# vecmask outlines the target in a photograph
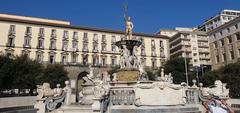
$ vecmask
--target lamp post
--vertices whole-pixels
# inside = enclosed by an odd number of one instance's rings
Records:
[[[188,78],[188,73],[187,69],[188,71],[187,66],[187,61],[186,48],[184,44],[184,52],[185,56],[184,60],[185,62],[185,72],[187,87],[189,85]]]

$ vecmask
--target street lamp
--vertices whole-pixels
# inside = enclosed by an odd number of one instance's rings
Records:
[[[189,85],[188,78],[188,73],[187,69],[188,71],[187,66],[187,61],[186,48],[184,44],[184,52],[185,56],[184,60],[185,62],[185,72],[187,87]]]

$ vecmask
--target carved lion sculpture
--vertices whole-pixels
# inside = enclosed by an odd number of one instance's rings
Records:
[[[203,88],[201,92],[201,94],[205,97],[210,98],[214,96],[216,96],[220,98],[228,98],[229,96],[229,89],[226,89],[226,84],[222,83],[220,80],[216,80],[214,83],[214,87],[212,88]]]
[[[60,87],[59,83],[57,86],[57,88],[53,89],[50,88],[50,84],[48,83],[43,83],[43,85],[37,85],[37,93],[38,93],[37,97],[39,100],[44,99],[45,99],[45,97],[57,96],[61,95],[62,91],[62,89],[58,87]]]

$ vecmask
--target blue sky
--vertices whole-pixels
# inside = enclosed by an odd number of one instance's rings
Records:
[[[4,13],[20,15],[46,18],[55,19],[66,20],[70,21],[73,25],[94,27],[101,28],[113,29],[117,29],[124,30],[123,15],[123,4],[126,3],[126,0],[0,0],[0,13]],[[134,24],[134,31],[137,32],[154,33],[162,29],[172,29],[175,27],[192,27],[196,26],[200,24],[205,20],[216,14],[223,9],[233,9],[240,10],[240,0],[128,0],[128,12],[132,19]]]

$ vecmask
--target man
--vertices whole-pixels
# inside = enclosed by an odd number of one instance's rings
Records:
[[[205,108],[210,112],[208,113],[234,113],[234,110],[225,102],[227,101],[221,100],[218,98],[220,97],[216,97],[214,98],[209,101],[204,102],[203,104]]]

